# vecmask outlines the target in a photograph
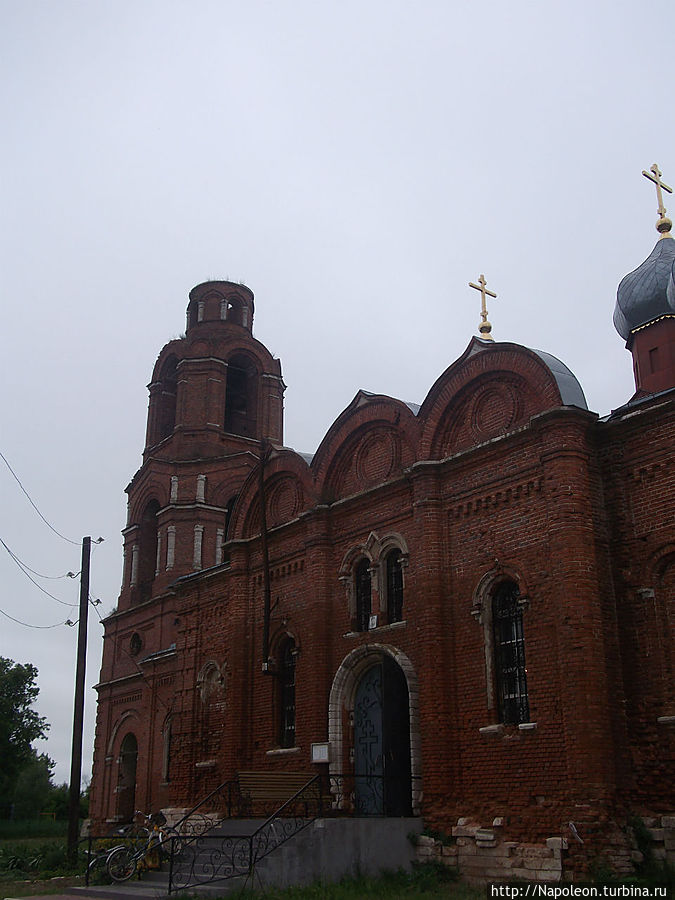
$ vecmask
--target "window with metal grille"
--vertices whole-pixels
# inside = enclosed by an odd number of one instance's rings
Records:
[[[492,609],[497,696],[500,721],[506,724],[519,724],[529,721],[529,702],[528,697],[522,610],[518,585],[512,581],[506,581],[498,585],[493,596]]]
[[[385,559],[387,612],[388,623],[398,622],[403,620],[403,573],[401,553],[399,549],[394,549],[388,553]]]
[[[282,748],[290,748],[295,746],[295,679],[296,663],[295,644],[292,639],[288,639],[282,646],[279,675],[280,692],[280,732],[279,743]]]
[[[370,564],[368,558],[363,558],[357,564],[355,570],[356,621],[355,625],[357,631],[367,631],[369,628],[369,620],[371,613],[371,581]]]

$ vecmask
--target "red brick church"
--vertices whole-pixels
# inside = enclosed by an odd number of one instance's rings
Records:
[[[583,835],[598,834],[637,815],[656,817],[675,813],[675,700],[673,696],[675,597],[675,243],[662,210],[655,250],[619,286],[613,322],[633,359],[636,392],[602,420],[588,408],[574,373],[550,353],[492,340],[485,315],[482,331],[436,380],[420,406],[361,390],[333,423],[313,457],[284,447],[281,362],[253,337],[254,296],[246,286],[220,280],[200,284],[189,293],[186,334],[163,347],[152,374],[143,464],[129,484],[122,587],[117,610],[106,619],[92,786],[92,816],[98,823],[128,820],[135,809],[189,808],[240,770],[351,774],[357,807],[366,814],[420,816],[429,827],[450,832],[460,819],[488,825],[499,816],[508,840],[544,840],[572,820]]]

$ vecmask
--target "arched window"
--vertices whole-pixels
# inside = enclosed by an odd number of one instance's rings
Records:
[[[295,684],[296,662],[296,650],[294,640],[290,637],[285,640],[280,649],[279,672],[278,676],[279,682],[279,745],[283,748],[290,748],[295,746]]]
[[[142,516],[139,537],[139,569],[138,574],[139,596],[140,603],[152,596],[152,588],[157,568],[158,525],[157,516],[160,506],[156,500],[152,500],[146,506]]]
[[[228,360],[226,382],[224,428],[226,432],[253,438],[257,437],[257,371],[250,359],[242,355],[235,355]]]
[[[171,356],[165,361],[160,377],[161,392],[159,404],[157,441],[162,440],[172,434],[175,426],[176,414],[177,382],[177,360],[175,356]]]
[[[355,586],[356,613],[355,630],[360,631],[367,631],[369,628],[369,621],[372,609],[371,604],[371,582],[370,563],[368,559],[364,557],[357,564],[354,572]]]
[[[225,317],[228,322],[246,327],[248,327],[248,320],[247,309],[244,303],[237,297],[229,297],[225,302],[226,306],[224,319]]]
[[[403,620],[403,561],[400,549],[396,548],[388,552],[385,558],[385,567],[387,614],[387,620],[389,624]]]
[[[499,720],[506,724],[521,724],[529,721],[529,710],[522,607],[518,585],[513,581],[504,581],[496,586],[492,599],[492,617],[494,648],[495,672]]]

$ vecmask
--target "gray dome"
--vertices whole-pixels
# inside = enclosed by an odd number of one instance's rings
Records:
[[[533,349],[532,352],[538,355],[547,366],[555,379],[558,386],[563,404],[567,406],[574,406],[584,409],[588,408],[583,389],[573,372],[558,358],[546,352]]]
[[[613,319],[616,330],[626,341],[634,330],[662,316],[675,314],[675,239],[666,237],[659,240],[648,258],[636,269],[622,279],[617,291],[617,299]]]

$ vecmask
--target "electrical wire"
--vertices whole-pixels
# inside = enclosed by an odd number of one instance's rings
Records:
[[[67,577],[74,578],[80,573],[74,573],[70,571],[61,575],[55,576],[46,575],[38,572],[30,567],[15,554],[0,537],[0,541],[12,558],[25,570],[38,577],[50,580],[59,580]]]
[[[46,519],[32,499],[26,490],[18,477],[12,468],[9,462],[2,452],[0,450],[0,456],[15,479],[23,492],[39,516],[48,527],[59,537],[67,542],[80,547],[80,541],[74,541],[66,537],[50,524],[50,522]]]
[[[34,625],[27,623],[15,618],[4,611],[5,610],[0,609],[0,614],[4,615],[5,617],[18,624],[28,628],[44,630],[47,629],[52,629],[63,625],[74,626],[79,620],[74,622],[69,619],[50,625]]]
[[[13,553],[2,539],[0,537],[0,542],[23,573],[39,590],[58,603],[71,608],[77,607],[77,603],[69,603],[64,601],[52,594],[44,588],[24,569],[23,565]]]

